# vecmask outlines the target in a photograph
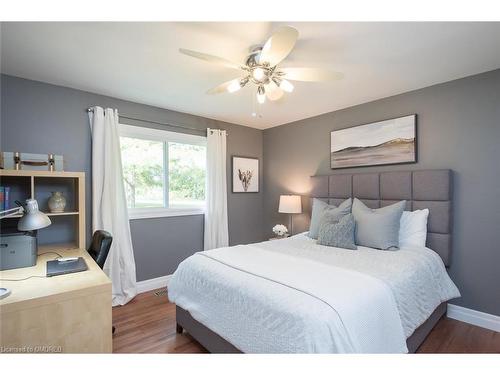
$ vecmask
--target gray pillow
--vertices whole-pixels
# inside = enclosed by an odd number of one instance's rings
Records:
[[[317,239],[319,232],[320,224],[324,214],[327,213],[333,217],[337,217],[337,220],[343,216],[351,212],[352,200],[349,198],[340,204],[338,207],[334,205],[330,205],[318,199],[314,198],[313,200],[310,226],[308,235],[310,238]]]
[[[355,197],[352,207],[352,213],[354,217],[356,226],[355,235],[355,242],[358,245],[385,250],[399,247],[399,235],[400,219],[407,201],[401,201],[389,206],[384,207],[377,209],[372,209],[368,207],[362,202]]]
[[[352,214],[346,214],[337,221],[330,221],[326,214],[324,217],[321,224],[317,243],[322,245],[355,250],[357,249],[355,242],[355,222]]]

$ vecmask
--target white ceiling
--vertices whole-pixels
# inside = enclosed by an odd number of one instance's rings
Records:
[[[206,90],[238,76],[237,71],[209,64],[178,53],[180,47],[217,55],[238,62],[243,62],[249,47],[263,42],[282,23],[182,23],[176,22],[154,23],[2,23],[1,48],[1,71],[7,74],[79,89],[133,101],[262,129],[310,117],[335,110],[494,69],[500,68],[500,23],[285,23],[298,29],[300,34],[296,47],[281,66],[299,66],[328,68],[346,74],[342,81],[314,83],[295,82],[295,91],[277,102],[267,102],[263,105],[255,104],[255,88],[247,87],[234,94],[206,95]],[[261,116],[251,117],[255,107]]]

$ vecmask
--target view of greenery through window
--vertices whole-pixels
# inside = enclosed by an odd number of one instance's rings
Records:
[[[159,207],[164,207],[164,194],[163,149],[164,147],[163,142],[152,141],[125,137],[121,137],[120,142],[122,154],[123,174],[128,206],[130,208]]]
[[[122,155],[123,171],[128,208],[176,207],[177,208],[199,206],[203,205],[205,194],[205,177],[206,147],[172,142],[162,142],[126,137],[120,137]],[[168,186],[165,185],[164,166],[165,160],[168,164],[167,174]],[[168,190],[168,203],[164,201]],[[167,154],[165,159],[164,155],[165,150]]]
[[[205,196],[205,183],[206,161],[206,147],[187,144],[176,143],[170,142],[168,146],[169,154],[169,200],[170,206],[200,205],[204,203]]]

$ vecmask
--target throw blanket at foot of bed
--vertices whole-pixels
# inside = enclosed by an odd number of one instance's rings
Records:
[[[251,353],[407,353],[406,341],[397,307],[391,290],[384,282],[374,277],[358,272],[286,254],[269,251],[249,245],[200,252],[183,261],[170,281],[168,289],[170,300],[191,313],[194,318],[244,352]]]

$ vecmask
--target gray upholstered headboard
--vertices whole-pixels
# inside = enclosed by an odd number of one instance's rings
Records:
[[[356,197],[372,208],[377,208],[392,204],[401,200],[407,200],[407,210],[429,208],[427,246],[438,253],[447,267],[450,263],[452,246],[452,170],[416,170],[414,171],[402,171],[371,173],[337,174],[311,177],[312,188],[311,197],[318,198],[333,204],[337,204],[350,197]]]

